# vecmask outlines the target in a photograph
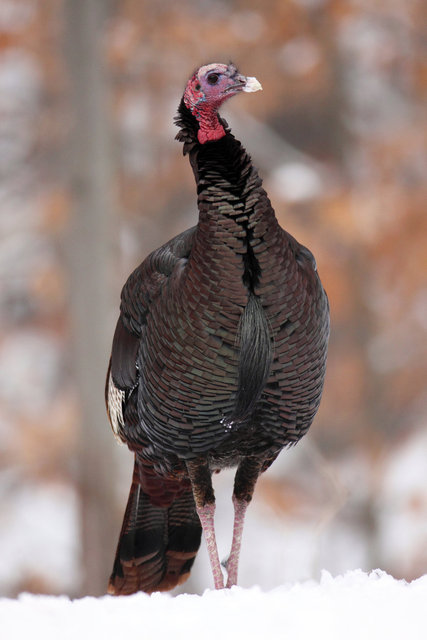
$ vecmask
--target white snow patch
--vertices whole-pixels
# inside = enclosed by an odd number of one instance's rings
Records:
[[[30,416],[39,416],[49,410],[53,392],[56,388],[58,383],[58,376],[61,366],[61,355],[59,343],[48,332],[44,333],[27,330],[13,332],[0,345],[0,400],[7,406],[19,413]],[[25,393],[21,392],[25,388]]]
[[[126,597],[105,596],[97,599],[88,597],[72,601],[65,597],[22,595],[16,600],[0,599],[0,615],[2,636],[8,640],[19,640],[30,637],[34,640],[67,640],[101,638],[105,640],[129,637],[184,640],[196,639],[242,638],[246,640],[264,638],[302,640],[315,638],[319,640],[382,640],[400,640],[404,638],[423,640],[427,637],[427,617],[425,606],[427,595],[427,575],[411,583],[399,581],[381,571],[375,571],[368,575],[359,570],[334,578],[325,571],[319,583],[313,581],[282,586],[266,593],[256,587],[246,590],[236,586],[230,590],[207,591],[201,596],[183,594],[174,598],[169,595],[156,593],[150,596],[141,593]]]
[[[27,486],[14,493],[12,488],[13,502],[7,509],[3,502],[0,514],[0,588],[13,588],[29,575],[41,578],[51,587],[60,590],[74,589],[79,585],[78,566],[78,556],[80,551],[78,547],[79,531],[77,496],[73,490],[64,484],[51,484]],[[13,637],[3,633],[4,629],[0,615],[0,638],[6,640]]]
[[[382,556],[387,565],[393,567],[399,557],[399,570],[405,575],[416,575],[417,567],[426,562],[427,522],[427,501],[425,488],[427,484],[427,435],[425,430],[415,434],[405,442],[401,443],[395,453],[389,458],[385,468],[378,496],[378,515],[379,537],[378,543],[382,551]]]
[[[290,162],[279,166],[273,173],[271,177],[273,188],[281,199],[288,202],[301,202],[314,199],[320,196],[323,190],[321,177],[315,169],[302,162]]]

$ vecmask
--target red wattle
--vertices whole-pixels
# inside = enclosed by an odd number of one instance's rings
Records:
[[[211,141],[215,141],[220,139],[225,135],[225,131],[223,126],[218,123],[218,127],[214,129],[208,128],[210,129],[204,129],[200,128],[197,134],[198,139],[201,144]]]
[[[211,141],[215,141],[225,136],[225,130],[218,118],[217,105],[207,105],[206,103],[202,103],[198,108],[193,111],[199,123],[199,130],[197,134],[198,139],[201,144]]]

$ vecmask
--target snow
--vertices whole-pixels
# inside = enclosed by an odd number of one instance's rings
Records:
[[[121,597],[106,596],[99,598],[88,597],[73,601],[64,596],[58,597],[23,594],[16,600],[0,599],[0,630],[2,639],[13,640],[30,637],[34,640],[101,638],[105,640],[129,637],[165,639],[217,638],[273,638],[332,640],[361,640],[400,640],[405,637],[417,640],[427,638],[427,612],[425,606],[427,595],[427,575],[410,583],[399,581],[381,571],[376,571],[369,574],[356,570],[334,578],[327,572],[323,573],[320,582],[311,581],[282,586],[266,593],[256,587],[245,589],[236,586],[229,590],[214,591],[208,590],[201,596],[184,594],[174,597],[167,594],[155,593],[150,596],[142,593]]]
[[[403,575],[415,575],[421,561],[425,563],[426,555],[427,523],[427,501],[425,491],[427,484],[427,467],[425,463],[427,454],[427,434],[425,430],[415,433],[407,442],[401,442],[399,448],[386,460],[377,499],[381,507],[378,511],[378,544],[382,551],[382,559],[388,567],[392,567],[394,558],[399,557],[399,569]]]
[[[316,169],[302,162],[288,162],[278,167],[272,174],[272,178],[273,188],[280,199],[289,202],[301,202],[319,197],[322,192],[322,180]]]
[[[77,519],[78,509],[78,500],[75,491],[65,484],[41,484],[19,486],[12,490],[13,500],[8,508],[0,511],[0,547],[8,552],[1,555],[0,572],[0,589],[12,588],[27,576],[41,577],[46,584],[58,585],[65,590],[72,589],[78,584],[79,524]],[[3,491],[10,494],[10,487],[3,473]],[[2,626],[0,621],[0,640],[8,640],[2,634]],[[16,482],[16,478],[11,477],[11,483]]]

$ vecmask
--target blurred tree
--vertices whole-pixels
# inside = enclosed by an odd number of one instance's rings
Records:
[[[108,572],[111,566],[117,529],[114,525],[114,463],[112,449],[114,441],[107,427],[102,388],[106,370],[111,337],[108,319],[111,311],[110,296],[110,284],[113,206],[113,174],[111,144],[112,136],[103,49],[103,36],[106,19],[109,14],[109,3],[102,0],[68,0],[65,4],[65,34],[66,56],[69,70],[73,121],[69,141],[69,174],[72,203],[71,227],[69,241],[72,337],[76,386],[81,400],[81,427],[79,453],[79,477],[81,505],[84,581],[83,589],[85,594],[100,594],[106,591]]]

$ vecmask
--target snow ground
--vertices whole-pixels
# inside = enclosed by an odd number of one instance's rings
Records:
[[[264,593],[257,586],[247,590],[236,586],[230,590],[214,591],[207,590],[202,596],[184,594],[175,597],[158,593],[150,596],[141,593],[126,597],[105,596],[100,598],[88,597],[73,601],[65,597],[41,596],[22,594],[17,600],[0,599],[0,636],[2,640],[21,640],[30,636],[32,640],[111,639],[134,637],[144,640],[173,638],[177,640],[232,638],[258,639],[315,640],[401,640],[405,638],[423,640],[427,639],[427,575],[409,583],[399,581],[379,570],[369,574],[356,570],[334,578],[326,571],[319,582],[310,581],[282,586]]]

